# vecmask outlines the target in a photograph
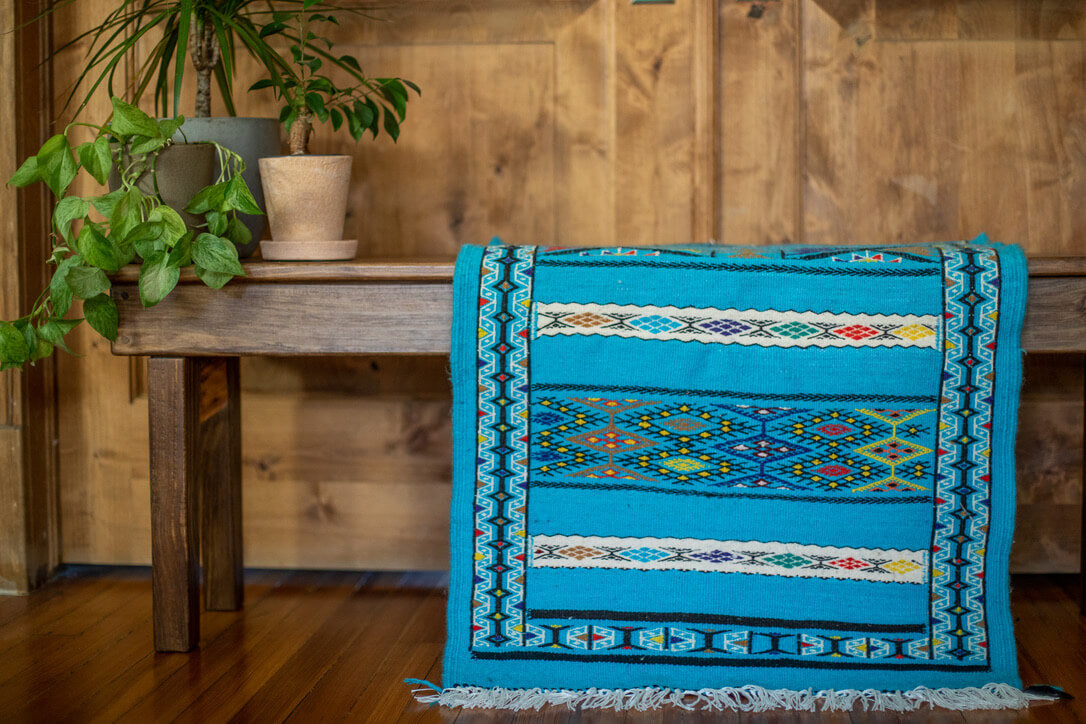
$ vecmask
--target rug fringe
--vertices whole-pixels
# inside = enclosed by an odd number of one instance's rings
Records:
[[[565,705],[571,709],[650,710],[669,704],[687,710],[704,709],[714,711],[732,710],[758,712],[779,709],[806,711],[849,711],[859,702],[864,710],[905,712],[919,709],[925,706],[957,710],[1014,709],[1027,707],[1031,701],[1050,701],[1050,697],[1026,692],[1006,684],[988,684],[980,688],[973,687],[960,689],[919,687],[909,691],[887,692],[873,689],[861,690],[773,690],[751,685],[735,688],[680,690],[659,688],[564,690],[486,688],[478,687],[453,687],[441,690],[429,682],[408,679],[408,683],[424,685],[428,688],[412,690],[416,700],[422,703],[454,707],[518,710],[538,709],[548,705]]]

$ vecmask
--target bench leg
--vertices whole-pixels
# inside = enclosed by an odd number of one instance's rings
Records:
[[[148,361],[153,612],[155,651],[190,651],[199,643],[198,576],[196,525],[197,499],[195,453],[194,447],[198,421],[198,381],[194,359],[179,357],[152,357]]]
[[[243,601],[243,584],[240,413],[239,357],[203,358],[199,360],[200,397],[199,420],[197,435],[197,460],[201,499],[201,548],[204,578],[205,606],[207,610],[226,611],[241,609]]]

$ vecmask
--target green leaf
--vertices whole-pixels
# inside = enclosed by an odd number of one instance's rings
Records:
[[[309,90],[331,94],[336,93],[336,89],[328,78],[322,76],[311,79],[308,85]]]
[[[119,189],[98,197],[93,197],[89,199],[92,206],[101,214],[107,218],[111,217],[116,206],[120,199],[125,195],[125,191]]]
[[[104,136],[100,136],[95,141],[82,144],[76,149],[81,164],[99,184],[106,185],[112,165],[108,139]]]
[[[24,335],[11,324],[7,322],[0,322],[0,368],[4,369],[21,365],[30,360],[31,351],[26,342]]]
[[[245,273],[239,261],[237,248],[230,241],[208,233],[201,233],[195,238],[193,248],[193,261],[208,270],[242,277]]]
[[[172,141],[168,136],[164,137],[160,136],[145,139],[131,145],[130,154],[135,157],[142,156],[153,153]]]
[[[216,289],[220,289],[234,277],[234,275],[217,272],[206,269],[198,264],[193,268],[197,276],[209,287]]]
[[[115,133],[129,136],[134,135],[150,137],[160,137],[160,129],[158,123],[148,115],[136,107],[113,96],[112,100],[113,108],[113,119],[111,126]]]
[[[358,73],[362,72],[361,66],[355,57],[348,55],[342,55],[337,59],[339,65],[344,66]]]
[[[142,221],[143,197],[142,193],[135,188],[131,188],[119,198],[109,217],[111,235],[119,239],[124,239]]]
[[[115,302],[108,296],[103,294],[86,300],[83,306],[83,313],[89,325],[103,337],[112,342],[116,341],[118,325],[118,312]]]
[[[166,119],[159,122],[160,134],[166,138],[172,138],[177,131],[181,128],[185,121],[185,117],[183,115],[170,119]]]
[[[398,79],[404,84],[408,87],[415,91],[417,95],[421,96],[421,91],[418,85],[408,80],[404,79]]]
[[[248,244],[252,241],[252,233],[244,223],[235,214],[231,218],[228,227],[223,236],[232,242],[238,247],[242,247]]]
[[[305,95],[306,106],[322,121],[328,120],[328,113],[323,98],[317,93],[308,91]]]
[[[54,349],[54,345],[38,336],[36,340],[36,344],[31,356],[31,361],[34,361],[45,358],[51,355]]]
[[[356,142],[360,141],[365,128],[361,123],[358,115],[355,110],[344,107],[344,112],[348,124],[349,132],[352,137]]]
[[[228,217],[226,213],[212,210],[207,212],[205,216],[208,226],[208,231],[212,234],[218,236],[222,236],[225,232],[228,226]]]
[[[176,285],[180,276],[180,268],[168,266],[168,257],[164,251],[146,258],[141,268],[138,285],[142,304],[146,307],[154,306],[169,294]]]
[[[342,125],[343,121],[343,115],[340,111],[335,109],[331,109],[329,113],[334,131],[338,131]]]
[[[112,273],[117,271],[129,261],[128,255],[118,246],[112,237],[105,236],[98,225],[93,223],[86,223],[79,234],[77,245],[85,261],[91,265]]]
[[[375,105],[370,100],[365,103],[359,101],[355,101],[353,110],[358,119],[360,125],[363,130],[373,128],[376,119],[377,109]]]
[[[72,289],[65,280],[70,268],[82,263],[81,257],[75,255],[61,260],[53,274],[49,286],[50,298],[53,314],[57,316],[62,317],[67,314],[74,296]]]
[[[38,161],[36,156],[31,156],[24,162],[8,181],[8,185],[19,188],[23,188],[33,183],[41,180],[41,178],[38,166]]]
[[[99,268],[81,265],[73,265],[68,271],[65,280],[75,295],[82,299],[87,299],[108,291],[110,287],[110,283],[103,270]]]
[[[262,27],[259,33],[259,38],[265,38],[283,31],[288,27],[285,23],[273,21],[273,22],[267,24]]]
[[[202,189],[193,197],[185,208],[185,211],[194,214],[201,214],[211,210],[219,211],[223,210],[226,196],[226,187],[228,182],[224,182],[205,187]]]
[[[250,86],[249,90],[252,91],[259,90],[271,87],[275,87],[276,83],[270,79],[262,79]]]
[[[381,87],[382,94],[393,106],[401,121],[405,118],[407,98],[407,92],[402,83],[396,79],[386,79]]]
[[[178,268],[186,267],[192,263],[192,250],[194,234],[192,231],[186,233],[178,240],[169,253],[167,261],[167,266]]]
[[[60,236],[67,242],[71,243],[71,225],[73,221],[85,219],[90,210],[90,204],[87,200],[77,197],[71,196],[62,198],[57,204],[54,211],[53,220],[54,226]]]
[[[397,140],[400,132],[399,124],[393,114],[386,111],[383,118],[385,130],[394,142]]]
[[[66,137],[62,134],[57,134],[48,140],[37,153],[37,167],[42,179],[58,198],[62,197],[78,171],[78,166],[72,154],[71,148]]]
[[[173,244],[185,235],[188,230],[186,224],[177,211],[170,207],[165,205],[158,205],[148,215],[148,222],[160,222],[164,225],[162,236],[168,244]]]
[[[232,178],[227,184],[225,199],[225,205],[227,209],[239,211],[243,213],[255,215],[264,215],[241,175]]]
[[[136,225],[124,239],[121,248],[126,254],[130,252],[138,253],[141,258],[145,258],[157,251],[164,251],[167,247],[168,241],[165,237],[167,230],[164,222],[157,220],[149,220]],[[127,260],[131,262],[131,257]]]
[[[71,320],[66,319],[52,318],[39,326],[38,331],[39,335],[51,344],[67,349],[63,339],[65,335],[77,326],[83,320],[79,319]]]

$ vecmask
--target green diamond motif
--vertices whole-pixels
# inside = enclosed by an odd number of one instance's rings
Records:
[[[801,339],[816,334],[822,330],[804,322],[792,321],[794,322],[781,323],[768,328],[772,332],[778,335],[792,339]]]
[[[801,567],[810,563],[810,559],[791,553],[781,553],[762,559],[781,567],[789,569]]]

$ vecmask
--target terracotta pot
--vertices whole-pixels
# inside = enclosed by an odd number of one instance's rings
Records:
[[[357,249],[357,240],[343,240],[352,157],[344,155],[300,155],[262,158],[259,163],[272,238],[271,242],[261,242],[261,250],[265,259],[280,260],[352,259]]]

